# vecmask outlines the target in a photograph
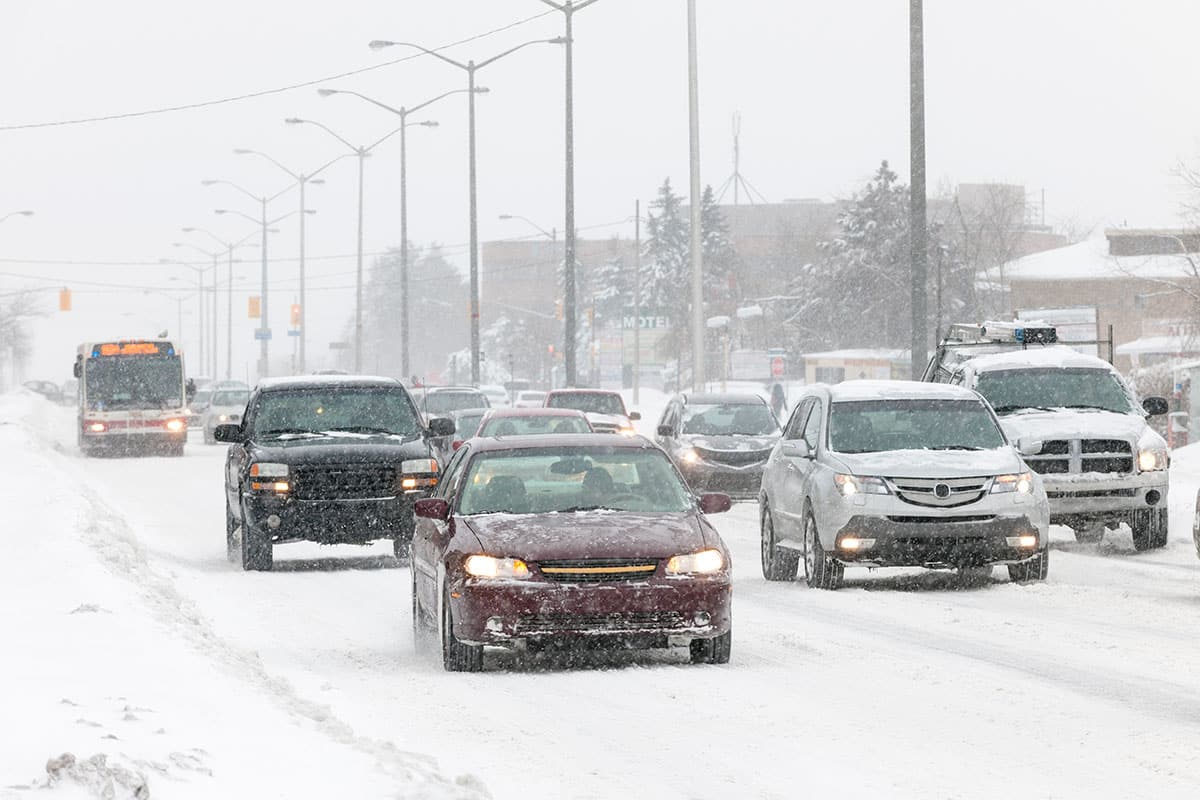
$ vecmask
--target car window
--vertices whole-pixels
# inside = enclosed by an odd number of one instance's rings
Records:
[[[434,496],[446,499],[453,497],[456,487],[456,483],[461,477],[464,465],[469,457],[469,453],[471,449],[469,445],[464,444],[455,453],[448,464],[444,472],[437,488],[434,492]]]
[[[998,414],[1006,414],[1030,408],[1071,408],[1105,410],[1117,413],[1130,413],[1135,410],[1129,393],[1118,375],[1106,369],[1031,368],[982,372],[979,376],[975,387],[989,402]]]
[[[718,435],[738,435],[761,436],[777,433],[779,429],[778,423],[768,407],[760,403],[731,403],[727,404],[690,404],[683,412],[682,434]]]
[[[811,412],[809,415],[802,433],[802,437],[809,448],[811,452],[816,452],[819,440],[820,426],[823,415],[821,401],[814,401]]]
[[[657,513],[680,513],[693,507],[693,499],[665,454],[656,448],[571,447],[567,448],[523,448],[479,453],[472,461],[459,497],[459,513],[466,515],[498,513],[548,513],[603,509]]]
[[[992,449],[1004,446],[1005,440],[994,418],[985,405],[978,400],[920,399],[891,399],[882,400],[834,402],[831,407],[829,429],[829,447],[838,453],[859,453],[904,450],[977,450]]]
[[[479,436],[499,436],[588,433],[592,430],[585,419],[578,416],[505,416],[489,418],[479,430]]]
[[[792,440],[801,438],[809,413],[815,402],[815,398],[809,398],[804,400],[796,407],[788,424],[784,437]]]
[[[439,415],[459,410],[489,407],[489,403],[485,395],[479,392],[467,391],[447,391],[443,392],[427,392],[423,400],[423,410],[430,415]]]
[[[574,409],[589,413],[595,413],[613,415],[625,415],[625,410],[623,402],[620,396],[614,393],[590,392],[559,392],[549,396],[548,407]]]
[[[335,432],[358,433],[386,433],[414,437],[421,429],[409,398],[402,388],[368,387],[301,388],[261,392],[259,396],[252,423],[255,436]]]

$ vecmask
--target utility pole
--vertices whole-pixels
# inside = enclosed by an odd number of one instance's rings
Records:
[[[923,0],[910,0],[910,154],[911,172],[910,195],[911,299],[911,359],[913,380],[919,380],[925,369],[927,360],[927,340],[926,336],[927,314],[927,234],[923,35]]]
[[[688,0],[687,6],[688,28],[690,182],[691,272],[692,318],[692,345],[693,355],[692,384],[694,389],[702,390],[705,382],[704,321],[703,296],[703,264],[701,219],[702,201],[699,156],[698,64],[697,51],[696,1]]]
[[[259,378],[269,377],[269,337],[271,332],[269,325],[268,280],[268,233],[269,223],[267,217],[267,206],[268,198],[264,196],[261,201],[262,213],[262,238],[261,242],[262,254],[261,269],[260,338],[260,357]]]
[[[640,199],[635,201],[635,251],[633,288],[634,292],[634,314],[632,400],[634,405],[639,404],[640,374],[640,354],[641,290],[641,274],[642,270],[641,255],[641,238]]]

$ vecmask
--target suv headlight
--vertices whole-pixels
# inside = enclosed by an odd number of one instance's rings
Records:
[[[1167,469],[1169,465],[1169,454],[1165,449],[1152,448],[1139,450],[1138,465],[1141,472],[1159,471]]]
[[[690,447],[679,450],[679,456],[682,461],[689,464],[698,462],[700,460],[699,455],[695,449]]]
[[[991,493],[1008,493],[1029,494],[1032,490],[1033,481],[1031,473],[1026,473],[1000,475],[995,477],[991,489]]]
[[[674,575],[702,574],[704,575],[717,573],[723,569],[725,565],[724,557],[720,551],[715,549],[709,549],[690,554],[677,555],[668,560],[665,574]]]
[[[470,576],[480,578],[499,578],[524,579],[530,577],[530,571],[527,564],[520,559],[500,558],[479,554],[468,556],[464,563],[464,569]]]
[[[289,473],[288,465],[280,463],[262,462],[251,464],[249,472],[251,477],[286,477]]]
[[[865,477],[846,474],[835,474],[834,479],[840,493],[845,497],[861,494],[886,495],[891,493],[882,477]]]

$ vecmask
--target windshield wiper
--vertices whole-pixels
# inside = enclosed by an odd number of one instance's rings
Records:
[[[295,435],[302,435],[319,436],[324,435],[319,432],[308,429],[294,428],[279,428],[260,432],[257,434],[261,437],[272,436]]]
[[[1020,405],[1014,404],[1010,405],[995,406],[993,409],[997,415],[1024,410],[1052,412],[1056,410],[1055,408],[1035,405]]]
[[[588,506],[577,506],[560,509],[556,509],[556,512],[561,513],[568,513],[590,511],[600,510],[608,508],[608,507],[600,505],[592,505]],[[613,511],[617,509],[609,509]]]
[[[974,451],[982,451],[984,448],[978,446],[958,445],[944,445],[940,446],[935,446],[926,449],[935,450],[951,450]]]
[[[1106,411],[1114,413],[1125,413],[1105,406],[1090,404],[1073,404],[1062,406],[1062,408],[1069,409],[1077,409]]]
[[[343,432],[378,435],[404,435],[390,430],[369,426],[340,426],[338,427],[328,428],[323,432]]]

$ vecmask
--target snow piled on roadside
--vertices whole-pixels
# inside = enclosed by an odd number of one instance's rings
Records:
[[[59,797],[147,798],[280,797],[480,798],[490,796],[475,778],[444,778],[431,758],[401,751],[390,743],[361,737],[326,707],[301,697],[285,680],[269,675],[256,654],[221,641],[196,607],[175,588],[171,576],[151,567],[133,530],[87,484],[78,465],[62,453],[71,447],[61,437],[63,417],[72,413],[23,392],[0,396],[0,507],[4,507],[5,558],[0,563],[0,652],[0,698],[6,742],[0,749],[0,799],[36,797],[51,789]],[[396,724],[420,725],[419,719],[408,718]]]

